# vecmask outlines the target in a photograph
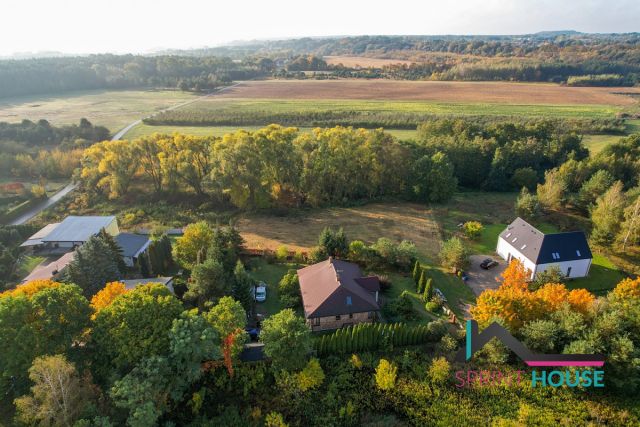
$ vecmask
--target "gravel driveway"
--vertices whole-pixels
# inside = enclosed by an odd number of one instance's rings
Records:
[[[469,286],[476,296],[480,295],[484,290],[491,289],[496,289],[499,285],[496,279],[501,277],[500,276],[507,266],[507,262],[497,256],[489,255],[472,255],[470,258],[471,265],[467,271],[468,279],[465,283]],[[480,269],[480,263],[487,258],[492,258],[500,264],[488,270]]]

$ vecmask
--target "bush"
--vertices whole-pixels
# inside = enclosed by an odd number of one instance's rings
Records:
[[[471,239],[475,239],[480,236],[481,233],[483,229],[483,227],[481,223],[477,221],[469,221],[464,223],[463,228],[464,232],[467,237]]]
[[[281,301],[286,308],[294,308],[300,305],[301,299],[299,282],[296,270],[289,270],[281,279],[278,286]]]
[[[277,248],[277,249],[275,253],[276,259],[280,262],[286,262],[289,254],[289,250],[287,246],[283,245],[282,245]]]
[[[385,359],[381,359],[378,366],[376,370],[375,378],[377,387],[385,392],[394,388],[397,376],[397,367]]]
[[[425,308],[427,311],[435,313],[435,312],[439,310],[440,306],[436,301],[430,300],[432,301],[428,301],[425,305]]]

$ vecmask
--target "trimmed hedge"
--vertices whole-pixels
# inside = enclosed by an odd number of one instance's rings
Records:
[[[403,346],[420,344],[437,340],[442,335],[428,325],[411,326],[401,323],[363,323],[336,330],[333,334],[322,335],[315,340],[315,346],[318,356],[325,356],[333,354],[346,354],[355,352],[379,350],[390,346]]]

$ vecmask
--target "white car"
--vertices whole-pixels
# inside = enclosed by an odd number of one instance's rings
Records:
[[[264,302],[266,299],[266,284],[262,282],[261,281],[255,289],[255,297],[254,297],[257,302]]]

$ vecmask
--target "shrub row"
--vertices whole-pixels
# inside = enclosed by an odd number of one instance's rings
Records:
[[[315,348],[319,356],[383,349],[392,346],[401,346],[414,345],[434,341],[440,338],[446,329],[441,322],[432,322],[427,325],[410,326],[402,323],[365,323],[340,329],[331,334],[324,335],[318,338],[315,343]]]

